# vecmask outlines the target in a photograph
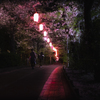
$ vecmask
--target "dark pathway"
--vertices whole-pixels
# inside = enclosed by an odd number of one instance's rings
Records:
[[[68,100],[66,99],[71,100],[74,95],[73,96],[72,92],[69,87],[68,84],[66,84],[63,74],[62,66],[60,65],[47,65],[49,66],[44,66],[41,68],[37,67],[33,70],[32,71],[31,67],[25,68],[14,70],[10,72],[6,72],[0,73],[0,100],[11,99],[15,100],[24,99],[31,100],[29,99],[36,100]]]

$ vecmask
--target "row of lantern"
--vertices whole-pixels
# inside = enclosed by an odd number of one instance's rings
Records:
[[[51,43],[49,38],[47,38],[47,33],[48,32],[44,31],[44,40],[48,42],[50,47],[55,51],[56,62],[57,61],[60,59],[57,57],[57,49],[53,47],[52,43]],[[37,13],[35,13],[33,17],[34,21],[37,22],[39,21],[39,14]],[[42,31],[43,31],[43,24],[39,24],[39,30]]]

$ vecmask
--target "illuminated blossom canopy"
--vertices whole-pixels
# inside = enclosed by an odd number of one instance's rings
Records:
[[[77,15],[81,12],[78,10],[78,6],[77,3],[71,2],[70,4],[66,3],[55,3],[53,4],[57,7],[51,6],[49,5],[52,4],[52,0],[51,0],[47,3],[46,1],[46,6],[43,2],[39,1],[31,1],[31,0],[27,2],[22,3],[24,4],[19,3],[19,4],[11,2],[9,2],[1,3],[0,16],[0,24],[2,25],[6,25],[10,27],[10,25],[14,25],[14,27],[10,29],[14,32],[14,38],[17,45],[17,48],[22,47],[23,49],[27,48],[29,49],[36,45],[36,40],[37,42],[39,37],[40,38],[43,40],[41,43],[42,45],[46,46],[44,42],[43,43],[44,39],[48,44],[46,45],[50,45],[50,46],[56,53],[55,55],[57,56],[57,52],[58,54],[59,53],[59,49],[63,49],[64,50],[66,44],[65,44],[68,39],[71,41],[77,41],[80,34],[80,30],[78,28],[76,24],[76,19]],[[9,35],[11,35],[11,32],[8,32]],[[49,9],[44,9],[46,7]],[[60,5],[59,6],[59,7],[56,6]]]
[[[46,30],[50,39],[50,40],[55,47],[59,49],[64,48],[65,48],[66,43],[67,39],[69,42],[71,41],[75,42],[80,40],[80,35],[83,33],[81,33],[79,25],[83,22],[81,18],[79,21],[78,17],[79,19],[80,17],[77,16],[84,14],[83,13],[81,10],[79,12],[79,6],[77,3],[73,2],[60,2],[62,3],[57,2],[53,2],[53,0],[48,0],[48,2],[43,2],[40,0],[39,1],[37,0],[35,1],[31,0],[29,1],[20,3],[8,2],[4,2],[0,4],[0,29],[3,26],[11,27],[8,29],[11,30],[13,33],[15,41],[16,41],[17,47],[21,47],[30,48],[36,43],[33,43],[33,40],[37,40],[38,37],[42,37],[40,38],[44,40],[42,41],[47,40],[47,37],[43,38],[43,34],[46,35],[46,33],[42,33],[44,32],[39,30]],[[11,35],[11,32],[9,31],[8,30],[7,34]],[[15,26],[12,29],[11,25]],[[39,29],[39,25],[41,25],[40,27]],[[35,15],[35,16],[32,15],[36,14]],[[34,17],[36,16],[36,18]],[[35,21],[34,19],[35,18]],[[39,23],[36,23],[37,22]]]

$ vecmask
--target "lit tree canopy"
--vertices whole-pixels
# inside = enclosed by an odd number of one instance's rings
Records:
[[[74,41],[74,42],[79,40],[81,33],[79,25],[80,24],[84,22],[82,20],[83,12],[81,8],[77,3],[78,2],[71,1],[73,2],[67,2],[64,0],[63,1],[57,0],[38,0],[34,1],[30,0],[22,1],[24,2],[19,1],[15,3],[11,0],[11,2],[7,1],[8,2],[2,2],[0,5],[0,29],[2,29],[2,26],[5,26],[9,28],[7,34],[9,34],[9,37],[12,33],[17,44],[17,47],[21,47],[30,48],[34,45],[33,44],[32,40],[38,38],[38,37],[42,38],[43,36],[43,32],[41,31],[39,31],[39,24],[43,24],[46,31],[48,31],[48,35],[51,39],[52,43],[58,47],[65,46],[66,44],[67,38],[69,38],[69,41]],[[33,21],[33,16],[35,12],[39,13],[39,22],[37,23]]]

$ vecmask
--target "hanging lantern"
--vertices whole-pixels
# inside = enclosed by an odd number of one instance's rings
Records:
[[[44,36],[47,36],[47,32],[45,30],[44,32]]]
[[[59,59],[59,57],[56,57],[56,61],[60,60]]]
[[[47,37],[44,37],[45,42],[47,39]]]
[[[48,44],[50,41],[49,37],[47,40]]]
[[[38,22],[39,18],[39,14],[37,13],[35,13],[34,16],[34,21]]]
[[[53,50],[56,51],[58,51],[54,48],[53,46]]]
[[[42,31],[43,29],[43,24],[40,24],[39,26],[39,30]]]
[[[50,47],[52,46],[52,43],[49,43]]]
[[[50,47],[53,49],[53,46]]]
[[[57,57],[57,50],[55,56]]]

